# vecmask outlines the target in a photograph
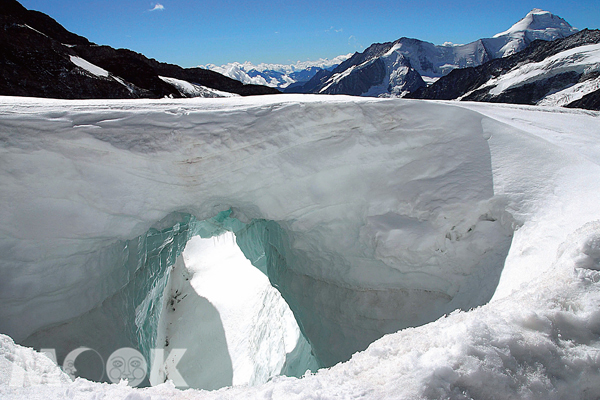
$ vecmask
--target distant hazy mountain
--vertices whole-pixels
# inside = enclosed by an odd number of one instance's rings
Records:
[[[214,71],[247,84],[265,85],[282,89],[309,81],[311,78],[321,70],[332,70],[342,62],[351,57],[352,53],[345,55],[341,55],[332,59],[321,59],[314,61],[300,61],[294,64],[269,64],[263,63],[256,65],[249,62],[241,63],[235,62],[219,66],[212,64],[208,64],[200,67]]]
[[[550,42],[546,41],[535,41],[526,49],[508,57],[494,60],[474,68],[458,69],[441,78],[430,87],[420,89],[406,96],[411,98],[479,101],[554,106],[564,106],[600,110],[600,30],[584,30],[565,38]]]
[[[416,39],[402,38],[393,42],[373,44],[362,53],[356,53],[330,72],[317,74],[307,83],[290,91],[305,93],[346,94],[365,96],[403,96],[435,81],[455,69],[478,66],[493,59],[509,56],[527,47],[533,40],[540,39],[549,41],[568,36],[578,31],[562,19],[546,11],[534,9],[509,29],[490,38],[481,39],[464,45],[445,44],[437,45]]]
[[[178,66],[159,62],[129,50],[95,45],[84,38],[68,31],[50,17],[40,12],[27,10],[15,0],[2,0],[0,8],[0,95],[63,98],[135,98],[144,97],[155,98],[167,96],[178,97],[219,97],[233,94],[244,95],[279,93],[276,89],[263,86],[247,85],[213,71],[197,68],[184,69]]]

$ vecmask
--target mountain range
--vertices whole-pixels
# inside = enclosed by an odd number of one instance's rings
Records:
[[[314,61],[299,61],[294,64],[272,64],[262,63],[255,65],[249,62],[240,63],[234,62],[219,66],[212,64],[208,64],[200,67],[212,70],[247,84],[253,84],[264,85],[284,89],[299,86],[308,81],[321,70],[326,70],[331,71],[341,63],[352,56],[351,52],[350,54],[338,56],[332,59],[321,59]]]
[[[392,42],[371,44],[364,52],[288,65],[272,64],[231,63],[220,67],[211,64],[194,68],[184,68],[150,59],[134,51],[97,45],[67,30],[50,17],[40,12],[28,10],[15,0],[0,0],[0,95],[60,98],[150,98],[173,97],[221,97],[285,93],[345,94],[359,96],[482,101],[600,109],[600,31],[588,30],[579,31],[563,19],[546,11],[535,9],[506,31],[463,45],[446,44],[440,45],[405,37]]]
[[[490,38],[480,39],[464,45],[445,44],[439,45],[416,39],[403,37],[393,42],[375,43],[361,53],[356,53],[331,71],[321,71],[305,84],[285,91],[300,93],[345,94],[362,96],[385,97],[392,96],[401,97],[420,88],[425,87],[455,69],[479,66],[494,59],[506,57],[521,51],[534,41],[539,39],[549,41],[573,35],[578,30],[563,19],[546,11],[534,9],[509,29]]]

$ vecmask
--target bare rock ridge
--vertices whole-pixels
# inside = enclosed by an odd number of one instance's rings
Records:
[[[213,71],[196,68],[182,68],[176,65],[162,63],[130,50],[99,46],[78,35],[70,32],[46,14],[26,9],[16,0],[0,0],[0,95],[7,95],[75,99],[98,98],[136,98],[187,97],[188,95],[160,78],[161,76],[179,79],[198,86],[244,96],[280,93],[277,89],[256,85],[247,85]]]

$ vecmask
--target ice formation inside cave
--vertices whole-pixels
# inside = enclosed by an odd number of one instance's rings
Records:
[[[301,332],[288,306],[266,277],[271,256],[264,253],[267,242],[284,250],[282,240],[267,233],[281,234],[276,225],[259,220],[247,225],[229,216],[232,210],[227,210],[208,220],[200,221],[188,214],[176,213],[159,222],[143,236],[114,245],[121,247],[110,254],[128,253],[122,268],[131,271],[130,281],[116,293],[86,314],[39,331],[27,338],[24,343],[38,349],[55,348],[57,360],[63,360],[75,348],[88,347],[99,353],[100,357],[87,355],[77,356],[76,375],[94,380],[108,381],[100,366],[119,348],[130,347],[139,350],[151,364],[154,348],[164,348],[167,353],[172,349],[185,349],[184,356],[174,368],[184,377],[186,387],[213,389],[234,385],[264,383],[275,375],[301,376],[307,371],[315,371],[320,365],[311,352],[311,348]],[[146,378],[142,385],[162,383],[169,378],[168,366],[158,376]],[[103,262],[121,262],[117,258]]]
[[[294,263],[288,235],[276,222],[257,219],[245,224],[231,216],[233,210],[227,210],[201,222],[190,214],[174,213],[159,222],[145,234],[129,241],[116,243],[108,253],[119,257],[103,259],[104,263],[123,263],[115,268],[130,271],[129,281],[113,295],[84,315],[38,331],[25,340],[24,344],[39,349],[54,348],[59,361],[75,348],[89,347],[99,354],[104,363],[116,349],[127,347],[138,349],[152,364],[153,348],[185,349],[186,353],[172,372],[181,374],[187,387],[210,389],[242,384],[260,384],[279,374],[300,377],[306,372],[343,361],[384,334],[409,326],[418,326],[438,318],[440,314],[458,308],[468,309],[485,303],[491,298],[500,275],[503,259],[510,245],[510,233],[491,214],[482,216],[465,232],[479,241],[496,246],[487,250],[493,254],[478,265],[481,271],[474,274],[460,295],[450,296],[428,291],[364,290],[323,282],[292,272],[287,263]],[[367,321],[357,324],[358,332],[351,332],[354,327],[342,326],[345,321],[324,308],[311,309],[316,304],[305,299],[319,299],[334,304],[339,312],[367,317]],[[98,358],[87,355],[76,364],[77,375],[95,380],[109,380],[98,367]],[[386,216],[372,221],[380,231],[384,223],[405,229],[404,235],[429,227],[416,220],[406,221],[398,217]],[[158,375],[146,377],[141,385],[155,385],[170,379],[168,365]],[[336,345],[332,341],[338,342],[338,359],[317,350]],[[349,331],[356,335],[348,340],[340,341]],[[391,320],[384,313],[394,316]]]

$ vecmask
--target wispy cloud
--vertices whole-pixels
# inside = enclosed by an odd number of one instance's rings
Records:
[[[343,28],[341,28],[337,29],[332,26],[330,28],[325,30],[326,33],[332,32],[339,33],[343,32]]]
[[[165,9],[163,5],[159,3],[156,3],[153,8],[148,11],[163,11]]]

